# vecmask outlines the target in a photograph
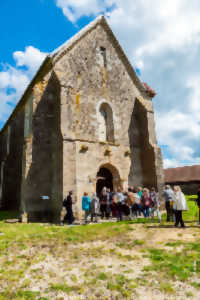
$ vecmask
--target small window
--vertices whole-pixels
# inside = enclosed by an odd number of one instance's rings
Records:
[[[100,141],[103,141],[114,142],[114,131],[113,114],[112,109],[107,103],[103,103],[100,108],[99,113],[99,137]]]
[[[107,61],[106,52],[106,48],[105,48],[101,46],[100,48],[100,52],[103,58],[104,66],[106,69],[107,65]]]

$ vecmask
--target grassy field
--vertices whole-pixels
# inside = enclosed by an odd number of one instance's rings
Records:
[[[83,226],[63,227],[47,224],[7,224],[2,220],[9,217],[8,213],[1,213],[0,232],[0,300],[19,299],[38,299],[42,300],[53,299],[136,299],[200,299],[200,260],[199,256],[200,250],[200,228],[197,224],[196,205],[193,198],[188,200],[189,211],[184,213],[187,229],[175,228],[172,223],[165,223],[164,218],[161,224],[154,220],[139,219],[134,221],[127,221],[115,223],[107,223]]]

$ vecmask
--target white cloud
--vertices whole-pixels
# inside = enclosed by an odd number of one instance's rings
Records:
[[[17,102],[25,90],[36,71],[47,54],[41,52],[36,48],[30,46],[26,47],[25,51],[17,51],[12,54],[16,62],[16,66],[2,64],[2,71],[0,71],[0,122],[5,122],[12,111]]]
[[[172,168],[177,166],[178,165],[178,161],[174,159],[169,159],[167,158],[163,160],[164,169],[165,168]]]
[[[39,49],[35,48],[32,46],[27,46],[24,52],[22,51],[18,51],[14,52],[13,56],[16,61],[16,66],[18,67],[22,66],[26,66],[28,69],[31,75],[35,72],[36,72],[41,63],[44,59],[46,57],[46,53],[41,52]]]
[[[102,12],[106,9],[106,5],[104,5],[104,1],[100,0],[75,0],[77,1],[71,0],[56,0],[56,3],[58,7],[62,9],[63,14],[73,23],[74,23],[83,15],[88,16],[92,15],[96,15]]]

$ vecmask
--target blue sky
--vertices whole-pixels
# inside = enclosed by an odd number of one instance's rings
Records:
[[[12,55],[14,51],[19,50],[24,51],[25,47],[29,45],[36,47],[43,52],[50,52],[52,51],[63,43],[85,25],[93,18],[82,18],[75,27],[63,14],[61,10],[55,5],[55,1],[51,0],[34,0],[30,1],[24,0],[16,1],[18,0],[4,0],[0,2],[0,15],[1,41],[0,54],[1,62],[14,64],[14,61]]]
[[[30,1],[24,0],[1,0],[0,5],[0,20],[1,36],[0,59],[0,128],[4,124],[46,55],[63,43],[100,14],[104,14],[132,64],[137,71],[143,81],[147,82],[157,93],[154,102],[157,135],[159,144],[162,148],[165,167],[193,164],[200,163],[200,64],[199,60],[200,52],[200,2],[196,0],[170,0],[164,1],[156,0],[152,1],[130,0],[34,0]]]

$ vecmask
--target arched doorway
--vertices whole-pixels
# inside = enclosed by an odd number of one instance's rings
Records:
[[[96,186],[96,192],[98,196],[101,192],[104,186],[105,187],[110,188],[111,192],[113,189],[113,176],[111,172],[106,168],[103,167],[102,169],[101,167],[97,174],[97,178],[98,178]]]
[[[105,164],[99,168],[99,170],[97,173],[96,192],[99,196],[102,190],[104,186],[108,188],[112,191],[120,186],[121,186],[121,182],[119,173],[117,169],[113,166],[109,164]]]

